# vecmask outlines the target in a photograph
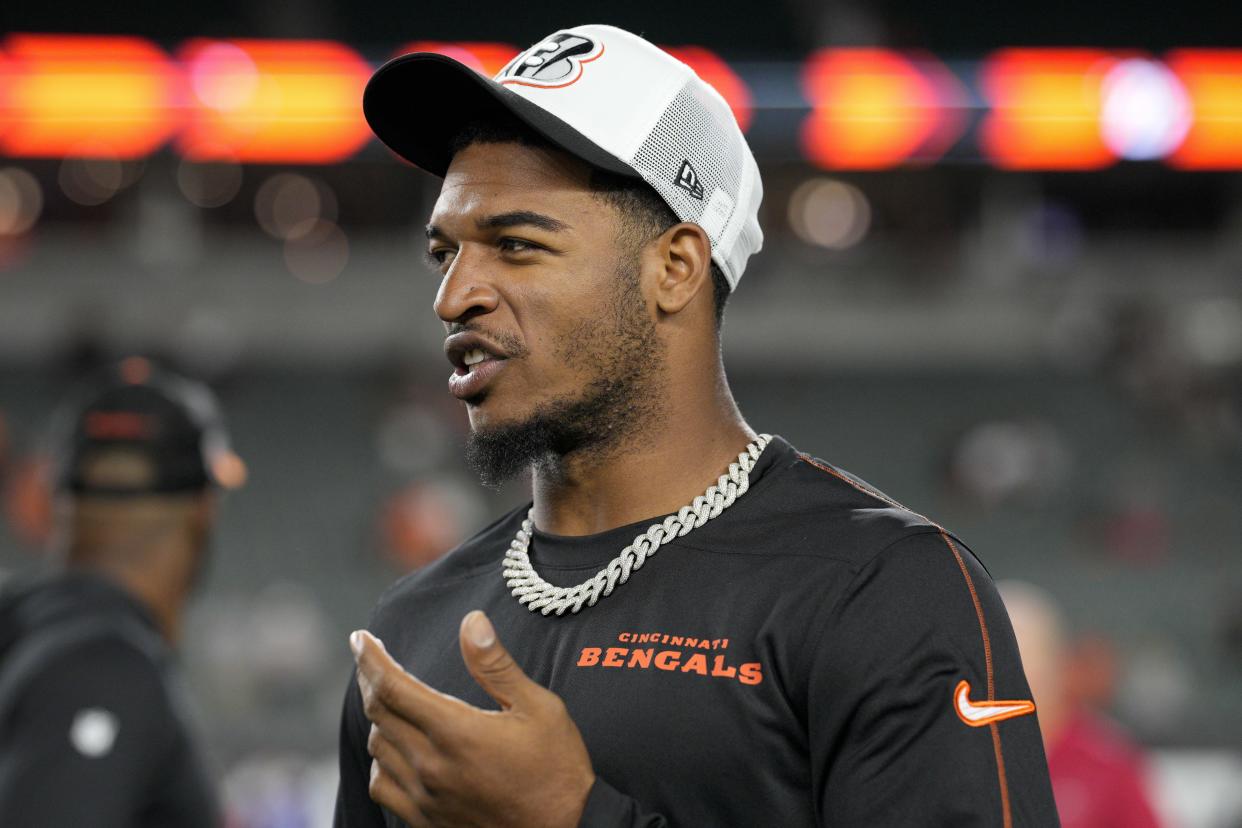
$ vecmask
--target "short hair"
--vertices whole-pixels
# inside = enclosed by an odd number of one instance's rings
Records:
[[[681,221],[669,206],[642,178],[625,176],[592,166],[589,183],[591,191],[615,209],[621,219],[623,232],[636,247],[646,243]],[[517,143],[526,146],[559,149],[556,145],[515,119],[470,122],[458,132],[450,146],[453,155],[473,144]],[[715,323],[717,331],[722,327],[724,310],[732,289],[715,260],[710,263]]]

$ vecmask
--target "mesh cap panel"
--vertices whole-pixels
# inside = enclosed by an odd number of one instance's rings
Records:
[[[749,256],[759,248],[762,237],[756,220],[750,232],[746,232],[747,216],[738,206],[749,204],[757,178],[750,155],[726,104],[696,78],[676,94],[630,161],[631,165],[669,205],[681,220],[700,224],[712,241],[713,259],[721,268],[731,286],[735,286]]]

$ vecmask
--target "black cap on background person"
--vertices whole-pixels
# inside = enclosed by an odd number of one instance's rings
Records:
[[[108,369],[71,398],[53,420],[52,447],[57,572],[8,583],[0,594],[0,825],[77,826],[219,826],[215,788],[200,759],[172,653],[187,600],[201,576],[221,490],[241,485],[245,467],[232,451],[214,395],[203,385],[159,369],[143,358],[130,358]]]
[[[58,493],[118,497],[199,492],[212,488],[236,488],[244,482],[245,466],[232,450],[217,399],[206,385],[163,370],[142,357],[131,357],[104,371],[61,410],[53,440],[56,458],[55,487]]]

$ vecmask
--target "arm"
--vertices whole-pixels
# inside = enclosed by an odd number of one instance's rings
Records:
[[[935,531],[901,539],[863,567],[838,602],[824,609],[812,627],[807,704],[813,783],[821,824],[839,826],[917,824],[925,826],[1058,826],[1038,723],[1032,705],[1019,704],[1031,698],[1008,619],[988,574],[969,551],[949,536]]]
[[[8,716],[0,749],[0,825],[68,826],[89,825],[101,828],[126,828],[134,823],[172,748],[171,714],[157,668],[131,645],[117,639],[101,638],[64,652],[49,661],[26,684]]]

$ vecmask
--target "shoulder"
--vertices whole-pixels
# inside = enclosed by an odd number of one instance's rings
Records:
[[[124,633],[103,628],[95,634],[49,645],[42,654],[33,648],[23,676],[6,675],[17,679],[6,693],[4,727],[13,744],[71,747],[87,759],[107,755],[127,762],[167,755],[182,731],[164,677],[163,666],[146,646]]]
[[[68,630],[61,638],[49,633],[30,642],[29,659],[30,673],[21,696],[39,700],[105,698],[124,701],[126,705],[138,708],[149,707],[164,700],[165,688],[161,657],[149,644],[122,630],[110,628],[105,621],[96,629]]]
[[[831,463],[798,450],[781,439],[776,460],[750,493],[733,504],[738,519],[729,526],[729,537],[737,547],[769,549],[776,553],[815,557],[832,561],[855,571],[866,567],[887,550],[899,550],[907,543],[920,544],[923,535],[937,540],[948,553],[946,540],[964,549],[962,542],[929,517],[919,513],[859,477]]]

